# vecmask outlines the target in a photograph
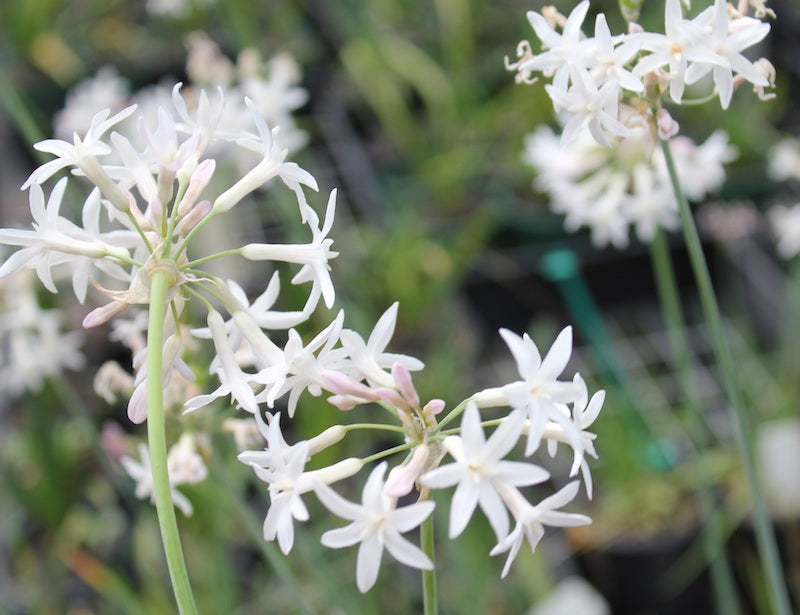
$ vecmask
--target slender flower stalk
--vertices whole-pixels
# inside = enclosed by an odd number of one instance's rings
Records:
[[[423,596],[423,603],[424,615],[438,615],[437,579],[436,581],[435,555],[434,524],[433,516],[429,516],[420,527],[420,538],[422,551],[430,558],[434,565],[430,570],[422,570]]]
[[[181,615],[195,615],[197,611],[180,542],[172,498],[167,465],[167,453],[163,401],[162,380],[162,352],[163,330],[167,304],[167,293],[172,280],[168,272],[161,270],[156,270],[151,279],[147,363],[148,440],[150,452],[153,486],[160,529],[170,576],[178,609]]]
[[[773,529],[771,525],[766,503],[758,477],[751,437],[752,425],[737,382],[735,369],[723,325],[720,311],[699,237],[688,203],[683,192],[668,141],[661,140],[661,146],[678,203],[683,233],[701,300],[702,307],[709,326],[715,356],[721,373],[724,389],[730,405],[730,411],[735,425],[736,438],[744,468],[746,481],[753,505],[753,520],[759,554],[763,564],[773,612],[782,615],[790,615],[791,608]]]
[[[688,411],[684,413],[685,424],[697,451],[701,451],[710,443],[711,435],[709,428],[702,420],[702,415],[692,371],[692,353],[668,245],[663,231],[657,230],[650,247],[653,269],[673,357],[673,366],[676,370],[684,403]],[[734,615],[739,612],[732,573],[724,548],[724,540],[721,530],[721,519],[715,513],[715,502],[713,487],[713,478],[705,460],[700,458],[700,471],[702,475],[697,491],[703,518],[707,521],[703,533],[704,546],[709,563],[711,580],[718,612]]]

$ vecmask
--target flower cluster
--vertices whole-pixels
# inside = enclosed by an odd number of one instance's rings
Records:
[[[32,269],[49,290],[57,291],[55,274],[66,271],[79,302],[88,300],[90,284],[106,300],[83,318],[85,328],[111,321],[111,336],[131,348],[135,373],[131,376],[112,363],[102,367],[95,388],[107,399],[128,396],[128,418],[137,424],[149,419],[147,366],[154,351],[162,356],[161,388],[166,406],[179,404],[185,413],[196,412],[223,398],[248,414],[267,444],[263,450],[245,450],[240,456],[268,486],[270,505],[264,524],[264,537],[288,553],[294,544],[294,522],[309,519],[303,497],[313,491],[325,507],[351,524],[325,533],[321,543],[334,549],[360,543],[356,580],[363,592],[374,584],[384,548],[401,563],[428,570],[433,564],[429,556],[401,535],[421,524],[435,508],[429,490],[455,487],[450,516],[450,536],[459,536],[479,506],[496,533],[495,553],[510,552],[504,575],[525,539],[535,548],[544,527],[589,523],[588,517],[556,510],[576,497],[578,480],[538,504],[530,503],[523,489],[549,480],[549,472],[530,460],[544,441],[552,456],[563,443],[573,451],[572,476],[582,473],[589,495],[592,483],[586,458],[595,454],[590,427],[603,403],[602,391],[590,399],[582,377],[559,380],[571,353],[571,328],[564,329],[543,360],[530,337],[500,331],[518,364],[519,380],[477,393],[444,415],[444,400],[421,401],[410,374],[425,367],[419,359],[387,351],[397,318],[398,304],[388,307],[366,339],[346,326],[343,310],[308,341],[297,329],[323,304],[332,309],[336,297],[329,264],[336,255],[329,235],[335,218],[336,190],[331,192],[322,216],[310,205],[306,192],[318,188],[313,176],[287,158],[254,102],[245,99],[251,127],[237,130],[222,126],[224,98],[199,92],[197,110],[190,111],[177,85],[167,106],[139,120],[143,146],[114,129],[137,114],[136,107],[95,113],[86,132],[67,141],[50,138],[34,147],[56,157],[33,172],[22,188],[29,190],[33,229],[0,229],[0,242],[19,248],[0,267],[0,277]],[[305,244],[248,243],[211,253],[202,234],[269,182],[278,179],[295,195],[298,216],[311,235]],[[295,416],[304,392],[317,397],[324,393],[343,413],[364,405],[394,420],[334,425],[317,436],[289,445],[280,425]],[[279,310],[280,280],[277,270],[267,277],[266,289],[253,300],[236,281],[214,275],[205,265],[224,257],[297,268],[292,283],[309,289],[300,309]],[[170,450],[167,460],[173,503],[189,515],[191,503],[175,487],[204,479],[206,465],[195,444],[199,435],[188,430]],[[373,429],[398,435],[397,445],[364,458],[346,458],[326,467],[313,467],[314,454],[342,440],[352,429]],[[151,348],[147,318],[152,279],[170,279],[162,348]],[[47,194],[42,186],[63,169],[90,182],[78,222],[61,212],[68,180],[61,178]],[[199,340],[210,340],[215,352],[207,370],[220,384],[210,393],[199,387],[185,360],[194,354]],[[138,461],[126,456],[120,461],[136,482],[139,497],[155,497],[149,450],[142,444]],[[231,184],[221,182],[216,170],[231,147],[257,153],[257,161]],[[374,463],[360,505],[346,501],[329,486]],[[190,329],[196,307],[205,307],[207,327]],[[504,459],[524,440],[525,462]],[[509,411],[484,418],[480,409],[503,406]],[[246,442],[253,432],[236,423],[239,442]],[[406,457],[387,472],[391,456],[405,453]],[[444,427],[463,414],[462,427]],[[418,502],[405,504],[416,488]],[[487,439],[483,429],[497,426]]]
[[[217,131],[232,136],[249,129],[250,115],[243,101],[248,97],[269,126],[280,126],[275,136],[280,147],[295,152],[306,143],[307,136],[296,124],[292,113],[307,102],[307,92],[299,85],[301,74],[298,65],[288,53],[282,53],[264,62],[255,48],[247,48],[240,53],[234,64],[205,33],[195,32],[186,39],[188,51],[186,66],[188,81],[179,91],[188,109],[195,110],[199,103],[202,90],[222,90],[226,101],[217,120]],[[122,120],[114,128],[140,149],[148,144],[139,124],[150,125],[157,123],[159,108],[171,106],[172,91],[177,82],[169,80],[131,92],[130,83],[112,67],[107,66],[100,69],[95,75],[80,82],[67,93],[65,105],[53,118],[53,127],[56,138],[70,140],[75,133],[84,134],[89,129],[95,110],[107,108],[116,113],[131,105],[137,105],[137,116]],[[212,151],[219,161],[235,162],[238,168],[244,168],[254,160],[250,150],[236,146],[235,139],[219,140],[212,144],[215,150],[226,149],[227,158],[219,151]]]
[[[658,228],[674,229],[678,222],[678,207],[662,151],[654,147],[653,136],[645,125],[628,129],[628,136],[612,148],[602,147],[586,132],[565,146],[550,127],[543,126],[526,136],[523,160],[536,170],[535,187],[549,196],[552,210],[565,216],[565,228],[570,232],[586,226],[590,229],[593,244],[599,248],[610,244],[618,248],[627,247],[629,240],[629,229],[633,228],[640,242],[650,242]],[[716,131],[702,144],[695,144],[691,138],[682,135],[672,138],[671,145],[676,154],[677,173],[687,197],[697,202],[721,187],[725,178],[724,164],[733,160],[737,154],[723,131]]]
[[[263,526],[265,540],[276,540],[284,554],[291,550],[294,540],[294,521],[308,521],[309,512],[301,496],[312,491],[330,512],[351,522],[348,526],[323,533],[322,544],[336,549],[360,543],[357,566],[357,586],[363,593],[374,584],[384,548],[401,563],[424,570],[433,567],[428,555],[400,535],[420,525],[435,510],[429,491],[455,487],[450,508],[449,536],[454,539],[464,531],[479,506],[498,539],[492,554],[510,552],[503,573],[505,577],[524,540],[534,549],[547,526],[570,526],[590,523],[588,516],[557,510],[576,498],[580,482],[573,481],[552,496],[532,505],[522,489],[548,481],[551,474],[537,463],[504,459],[523,441],[525,458],[533,456],[545,441],[549,453],[555,456],[560,442],[573,450],[572,476],[581,473],[589,496],[592,486],[587,457],[595,457],[594,434],[588,431],[602,408],[604,392],[597,392],[589,399],[585,383],[578,373],[571,381],[559,379],[572,353],[571,327],[563,329],[544,359],[528,335],[521,336],[504,329],[500,332],[517,363],[520,380],[476,393],[446,414],[444,400],[433,399],[423,404],[408,370],[423,367],[414,358],[384,352],[395,325],[396,304],[383,315],[367,341],[339,325],[310,343],[293,376],[297,385],[314,393],[326,390],[332,393],[329,401],[344,411],[372,404],[383,406],[395,420],[391,425],[377,422],[337,425],[312,438],[288,445],[281,430],[281,413],[268,413],[266,422],[258,412],[254,417],[267,443],[266,449],[245,451],[238,456],[267,484],[271,503]],[[340,440],[356,428],[398,432],[399,445],[364,459],[348,458],[327,467],[307,469],[315,453]],[[358,473],[363,465],[403,451],[406,458],[387,473],[388,464],[382,461],[370,473],[359,505],[345,500],[328,485]],[[482,408],[502,407],[509,411],[490,420],[481,417]],[[444,429],[456,417],[462,416],[460,428]],[[407,500],[416,489],[415,503],[402,505],[397,502]],[[486,438],[485,427],[493,425],[497,428]],[[296,407],[289,401],[289,413]]]
[[[43,309],[37,297],[34,278],[29,270],[21,270],[0,280],[0,389],[3,398],[16,396],[28,391],[40,391],[44,379],[61,373],[64,369],[77,370],[84,368],[85,359],[81,349],[84,337],[77,331],[64,331],[64,313],[57,309]]]
[[[659,139],[671,139],[678,167],[676,171],[688,199],[697,201],[720,186],[724,179],[723,165],[736,156],[723,132],[715,132],[700,146],[684,136],[675,138],[680,128],[663,104],[685,104],[687,88],[694,88],[695,101],[718,97],[722,108],[728,108],[736,86],[748,81],[762,99],[770,97],[763,89],[771,86],[774,72],[766,58],[752,63],[741,53],[761,41],[771,28],[759,18],[772,14],[757,2],[756,17],[749,17],[747,0],[735,8],[719,0],[690,19],[684,16],[679,0],[666,0],[664,34],[647,32],[631,21],[628,33],[612,36],[603,13],[597,15],[593,38],[580,31],[589,9],[589,0],[582,1],[566,18],[551,7],[528,13],[528,19],[542,45],[538,54],[527,40],[519,44],[515,63],[506,59],[507,69],[516,71],[518,82],[534,83],[538,73],[553,80],[545,86],[564,129],[558,138],[546,127],[527,137],[524,159],[537,170],[536,187],[550,195],[553,210],[566,216],[565,227],[572,232],[583,226],[591,229],[593,243],[598,247],[610,244],[622,249],[627,246],[631,226],[643,243],[651,240],[658,228],[673,229],[677,224],[677,205],[664,157],[657,147]]]
[[[664,33],[645,32],[638,24],[631,23],[627,34],[611,35],[604,13],[597,14],[593,37],[585,37],[581,29],[589,7],[589,0],[582,0],[566,18],[549,6],[540,13],[529,11],[527,17],[542,45],[541,53],[535,54],[529,42],[523,41],[518,45],[516,62],[506,61],[508,69],[517,71],[519,81],[530,83],[535,81],[534,72],[553,79],[545,88],[564,124],[562,139],[566,145],[587,128],[595,140],[602,145],[610,145],[609,137],[627,137],[631,126],[640,123],[636,116],[644,114],[656,122],[662,138],[671,137],[678,128],[666,112],[654,119],[653,110],[665,93],[674,104],[683,102],[686,89],[710,77],[723,110],[729,106],[734,87],[748,81],[761,97],[765,97],[764,88],[771,87],[774,70],[766,59],[750,62],[742,53],[763,39],[771,28],[757,17],[749,17],[746,0],[737,8],[728,5],[727,0],[718,0],[690,20],[685,17],[679,0],[666,0]]]

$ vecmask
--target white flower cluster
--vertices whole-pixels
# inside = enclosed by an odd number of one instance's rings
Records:
[[[64,369],[79,370],[85,366],[85,359],[80,349],[84,337],[77,331],[63,331],[65,314],[60,309],[42,309],[37,297],[32,273],[25,269],[0,280],[0,394],[2,398],[15,397],[25,392],[39,391],[45,378],[59,375]]]
[[[265,423],[258,412],[254,415],[268,446],[263,451],[243,451],[239,460],[252,466],[260,479],[267,483],[271,503],[264,525],[265,540],[276,540],[284,553],[290,552],[294,541],[293,521],[306,521],[310,516],[301,496],[313,490],[328,511],[352,522],[349,526],[324,533],[321,543],[334,549],[358,544],[357,585],[363,593],[375,583],[384,548],[401,563],[423,570],[433,567],[427,555],[400,535],[420,525],[435,508],[428,491],[456,486],[450,509],[450,538],[459,536],[470,521],[476,508],[480,507],[494,531],[498,542],[491,554],[510,552],[503,572],[505,576],[525,539],[535,549],[546,527],[589,524],[589,517],[557,510],[576,497],[579,485],[577,480],[537,504],[531,504],[520,489],[549,480],[549,472],[535,463],[504,459],[524,439],[526,457],[531,457],[544,441],[553,456],[561,442],[573,450],[572,476],[581,471],[590,496],[591,478],[586,456],[595,456],[594,434],[588,431],[603,406],[604,394],[601,390],[589,399],[584,381],[577,373],[572,381],[558,380],[571,355],[571,327],[563,330],[543,360],[531,338],[500,330],[516,361],[521,380],[477,393],[440,419],[446,403],[436,398],[422,405],[409,371],[423,366],[411,357],[384,353],[395,324],[396,304],[382,316],[366,343],[357,333],[337,327],[313,342],[313,349],[297,364],[305,367],[293,375],[299,387],[333,392],[329,401],[344,411],[372,402],[383,405],[400,424],[396,426],[375,424],[373,428],[399,431],[403,444],[365,459],[349,458],[325,468],[305,469],[315,453],[345,437],[349,426],[338,425],[309,440],[287,445],[280,428],[281,413],[269,414]],[[366,462],[399,451],[406,451],[406,459],[386,474],[388,465],[384,461],[373,469],[365,486],[360,505],[346,501],[327,485],[358,473]],[[479,408],[507,406],[507,415],[483,422]],[[418,489],[417,503],[399,506],[397,501],[408,496]],[[460,429],[443,429],[448,423],[463,412]],[[487,439],[484,425],[498,425]],[[453,460],[441,466],[448,454]],[[509,513],[515,525],[510,531]]]
[[[190,501],[184,494],[177,490],[178,486],[184,484],[196,484],[203,481],[207,476],[208,472],[203,458],[197,450],[197,444],[195,436],[189,433],[184,433],[175,444],[171,446],[167,456],[167,463],[173,504],[188,516],[192,515],[193,507]],[[155,504],[155,499],[152,476],[149,449],[144,443],[138,445],[139,461],[127,456],[120,457],[120,462],[126,471],[137,483],[135,493],[138,498],[148,498]]]
[[[221,127],[224,100],[201,91],[196,111],[191,112],[176,85],[169,106],[160,107],[154,121],[141,120],[145,146],[138,147],[114,127],[137,112],[132,106],[112,115],[108,108],[94,115],[87,132],[68,141],[49,139],[34,147],[56,157],[33,172],[22,188],[29,189],[33,229],[0,229],[0,243],[20,247],[0,267],[0,278],[31,268],[47,288],[56,292],[53,271],[68,271],[76,298],[86,301],[90,282],[108,301],[84,317],[86,328],[112,320],[114,336],[134,351],[135,378],[128,381],[111,368],[98,379],[98,388],[109,395],[129,390],[128,417],[135,423],[147,420],[147,344],[141,315],[151,300],[151,277],[171,278],[162,348],[152,349],[162,354],[161,390],[190,391],[194,375],[183,360],[193,351],[186,321],[191,318],[190,304],[207,309],[207,328],[193,330],[195,338],[212,340],[215,352],[208,371],[220,381],[215,391],[193,395],[185,404],[185,412],[196,411],[223,397],[251,414],[268,446],[239,455],[269,487],[270,503],[263,534],[287,553],[294,543],[293,521],[309,519],[302,495],[314,491],[324,506],[351,524],[325,533],[321,543],[335,549],[360,543],[356,579],[361,592],[374,585],[384,548],[401,563],[425,570],[433,565],[426,553],[401,536],[421,524],[435,508],[428,491],[455,486],[450,515],[450,537],[459,536],[479,506],[495,532],[497,544],[492,553],[509,552],[505,575],[525,539],[535,548],[545,527],[586,524],[589,517],[557,510],[577,496],[578,480],[537,504],[531,504],[522,489],[548,480],[549,472],[533,462],[505,460],[522,439],[526,458],[536,453],[544,441],[553,456],[561,443],[572,449],[571,477],[581,472],[589,495],[592,484],[586,457],[596,456],[590,427],[603,406],[603,391],[590,398],[581,376],[559,380],[571,354],[571,328],[565,328],[543,360],[531,338],[500,330],[518,365],[519,380],[477,393],[442,417],[446,402],[436,399],[422,404],[410,374],[424,367],[418,359],[385,350],[396,326],[397,304],[386,310],[367,339],[345,327],[343,311],[307,343],[294,327],[310,318],[320,302],[331,309],[336,298],[328,263],[337,255],[328,236],[334,222],[336,191],[331,192],[323,218],[308,204],[306,189],[318,190],[314,177],[287,158],[255,105],[246,99],[251,129],[234,131]],[[241,201],[276,177],[295,194],[299,216],[311,236],[306,244],[250,243],[210,254],[196,231],[230,215]],[[285,263],[298,269],[291,282],[310,288],[301,310],[276,311],[281,282],[274,272],[263,293],[252,301],[237,283],[211,274],[204,265],[221,257]],[[315,437],[289,445],[281,432],[280,417],[294,415],[306,390],[315,397],[330,391],[330,402],[344,412],[367,403],[388,412],[393,424],[373,422],[333,426]],[[373,429],[397,434],[398,445],[364,458],[347,458],[326,467],[307,468],[316,453],[343,439],[351,429]],[[171,449],[168,461],[173,501],[188,515],[191,503],[174,487],[203,479],[206,467],[189,433]],[[87,179],[92,186],[76,222],[60,212],[68,181],[60,178],[46,198],[42,185],[63,169]],[[223,144],[257,153],[258,161],[226,188],[213,181]],[[328,486],[375,462],[359,505],[347,501]],[[140,462],[127,457],[123,463],[136,482],[139,497],[152,497],[148,450],[140,447]],[[510,411],[482,420],[479,408],[506,407]],[[388,456],[407,454],[387,475]],[[399,504],[417,488],[417,503]],[[276,343],[275,329],[286,330],[284,344]],[[460,429],[444,427],[463,414]],[[488,438],[483,433],[486,426],[498,426]]]
[[[590,228],[593,245],[599,248],[610,244],[618,248],[627,247],[629,240],[629,229],[634,228],[638,239],[643,242],[650,242],[658,228],[673,229],[678,224],[678,207],[662,151],[655,146],[651,132],[644,126],[629,128],[627,137],[612,148],[601,147],[587,132],[565,145],[548,126],[541,126],[533,133],[526,136],[523,160],[536,170],[535,187],[549,196],[552,210],[565,216],[565,228],[571,232],[583,227]],[[675,155],[677,173],[687,198],[697,202],[721,187],[725,178],[724,164],[735,159],[736,150],[728,144],[727,134],[717,130],[702,144],[696,144],[687,136],[676,136],[670,141]]]
[[[680,0],[666,0],[664,33],[645,32],[638,24],[631,23],[627,34],[611,35],[604,13],[597,14],[593,37],[586,37],[580,29],[589,9],[589,0],[582,0],[566,18],[551,7],[527,13],[528,19],[541,43],[541,52],[535,55],[529,42],[524,40],[518,45],[516,62],[506,62],[508,69],[517,71],[519,81],[530,83],[536,80],[535,72],[553,79],[545,88],[564,124],[562,140],[567,145],[587,129],[598,143],[609,146],[609,136],[620,138],[628,137],[631,118],[635,127],[639,122],[637,115],[649,115],[666,92],[674,103],[682,103],[686,88],[710,78],[723,110],[728,107],[735,87],[744,82],[750,82],[759,96],[766,97],[764,89],[773,86],[774,70],[766,59],[750,62],[742,53],[763,39],[771,28],[757,17],[749,17],[747,0],[736,9],[723,0],[718,0],[691,19],[684,17]],[[663,113],[657,124],[663,138],[671,137],[678,127]]]

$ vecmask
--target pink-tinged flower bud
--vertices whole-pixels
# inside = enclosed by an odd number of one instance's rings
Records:
[[[184,217],[180,221],[176,227],[176,231],[180,234],[188,233],[193,228],[212,211],[212,205],[210,201],[204,200],[199,203]]]
[[[112,459],[118,460],[129,453],[122,428],[115,422],[108,421],[103,424],[101,435],[101,446]]]
[[[406,366],[399,362],[395,362],[392,367],[391,372],[396,386],[411,407],[419,408],[420,400],[413,384],[409,370]]]
[[[85,317],[82,322],[83,328],[91,328],[97,326],[106,322],[126,309],[131,304],[116,300],[90,311]]]
[[[183,197],[178,205],[178,216],[182,217],[188,214],[198,200],[200,195],[209,182],[215,170],[216,163],[214,159],[206,159],[199,164],[192,174],[188,185]],[[209,212],[211,207],[209,203]]]
[[[164,212],[164,208],[163,201],[158,197],[154,197],[148,205],[146,216],[148,214],[152,221],[154,228],[159,228],[162,223]]]
[[[384,486],[383,492],[385,496],[393,498],[399,498],[404,496],[411,492],[417,480],[422,473],[429,456],[429,447],[425,444],[421,444],[415,450],[409,463],[404,466],[399,466],[392,469]]]
[[[407,414],[410,409],[409,405],[405,399],[394,389],[383,388],[379,388],[374,391],[382,401],[398,409],[402,413]]]
[[[346,430],[344,426],[340,425],[334,425],[312,438],[308,440],[308,451],[309,455],[313,455],[337,443],[343,439],[346,434]]]
[[[424,416],[435,416],[441,413],[445,407],[445,401],[440,399],[431,399],[422,409]]]
[[[635,34],[642,33],[645,31],[643,27],[639,24],[635,22],[632,21],[628,23],[628,28],[629,34]]]
[[[659,138],[663,140],[667,140],[676,135],[680,129],[678,122],[674,120],[665,108],[660,108],[657,112],[656,116],[658,129]]]
[[[343,411],[348,411],[368,401],[360,398],[348,395],[334,395],[327,398],[328,402]]]
[[[148,409],[147,406],[147,400],[146,379],[140,382],[136,387],[129,401],[127,412],[129,419],[133,424],[142,424],[147,418]]]
[[[379,397],[374,390],[367,386],[342,373],[331,370],[324,370],[321,374],[322,382],[326,389],[338,395],[343,395],[361,398],[366,401],[377,401]]]

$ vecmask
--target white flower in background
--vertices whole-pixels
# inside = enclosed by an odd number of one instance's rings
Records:
[[[109,108],[113,114],[128,106],[130,93],[128,83],[112,66],[106,66],[99,69],[95,75],[81,81],[72,88],[67,94],[64,108],[55,114],[53,120],[54,135],[60,139],[70,139],[74,133],[84,134],[89,130],[93,116],[97,109]]]
[[[83,342],[83,335],[76,331],[64,332],[65,313],[57,309],[42,309],[36,296],[33,278],[29,270],[23,269],[0,281],[0,389],[2,397],[10,396],[15,397],[25,392],[40,391],[45,378],[58,376],[65,370],[81,370],[85,364],[85,358],[80,349]]]
[[[800,180],[800,139],[793,137],[785,137],[778,142],[770,151],[768,157],[768,172],[770,177],[777,181]]]
[[[385,496],[383,479],[387,466],[384,461],[373,469],[364,487],[361,504],[354,504],[341,497],[332,489],[321,483],[315,484],[315,492],[322,503],[331,513],[352,522],[347,526],[325,532],[321,539],[323,545],[330,548],[342,548],[359,544],[356,574],[357,587],[362,593],[368,591],[374,584],[377,578],[384,549],[400,562],[408,566],[425,570],[433,569],[433,564],[421,549],[405,539],[401,535],[419,526],[433,511],[435,503],[428,501],[421,502],[397,508],[395,499]]]
[[[194,8],[206,7],[214,4],[215,0],[147,0],[146,7],[147,11],[155,15],[168,16],[176,18],[180,18],[189,15]]]
[[[536,170],[535,187],[548,194],[554,212],[565,215],[565,227],[571,232],[587,226],[591,231],[593,244],[598,248],[611,244],[618,248],[627,247],[629,240],[629,231],[632,227],[640,241],[647,242],[652,239],[657,228],[674,229],[678,224],[677,203],[663,156],[646,125],[631,126],[627,138],[621,140],[612,148],[601,147],[590,135],[584,134],[568,145],[561,147],[555,134],[549,127],[543,126],[526,136],[522,159]],[[688,199],[698,201],[720,188],[725,178],[724,164],[736,158],[736,150],[728,143],[727,134],[718,130],[699,146],[686,136],[678,136],[671,139],[678,175]]]
[[[181,484],[194,484],[204,481],[207,475],[207,469],[202,457],[196,450],[196,440],[192,434],[184,433],[177,442],[170,447],[167,457],[167,463],[173,504],[187,516],[192,516],[193,508],[191,503],[186,496],[176,489]],[[155,504],[149,449],[145,444],[138,444],[139,461],[127,456],[121,457],[120,462],[127,473],[136,483],[135,495],[141,499],[149,498],[151,503]]]
[[[508,534],[508,514],[498,491],[503,485],[514,486],[527,486],[543,482],[549,478],[549,473],[541,467],[525,462],[508,461],[503,459],[517,443],[521,435],[525,413],[515,409],[486,440],[481,424],[478,407],[471,401],[465,410],[461,426],[461,436],[447,436],[442,444],[455,461],[425,473],[420,479],[421,485],[437,489],[457,485],[451,504],[449,532],[450,539],[461,534],[469,522],[476,506],[480,505],[499,541]]]
[[[778,253],[784,258],[789,259],[795,257],[800,251],[800,203],[791,206],[777,205],[770,208],[767,213],[769,223],[770,227],[778,242],[777,247]]]

